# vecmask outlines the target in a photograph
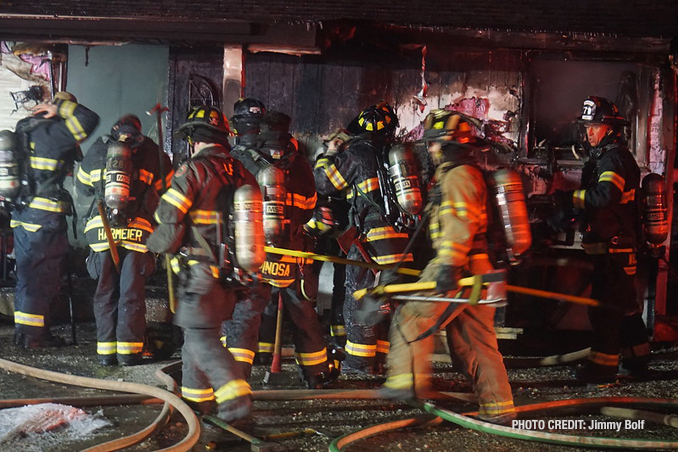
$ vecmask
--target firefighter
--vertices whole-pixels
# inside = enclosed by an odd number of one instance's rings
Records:
[[[273,351],[278,297],[282,298],[285,314],[294,325],[293,336],[295,355],[301,376],[309,388],[321,388],[337,378],[339,373],[336,363],[331,359],[314,304],[317,291],[317,280],[311,261],[268,253],[262,269],[266,290],[252,291],[249,298],[238,304],[232,320],[225,328],[226,343],[240,364],[244,376],[249,377],[256,350],[260,353],[269,353]],[[264,193],[265,216],[264,220],[268,244],[284,248],[303,251],[311,251],[309,239],[304,233],[303,225],[311,218],[317,200],[311,166],[297,149],[289,132],[290,117],[280,112],[271,111],[262,116],[255,157],[250,160],[257,166],[255,174]],[[279,199],[280,205],[267,207],[275,193],[284,193],[284,198]],[[276,218],[267,216],[274,210],[281,214]],[[276,183],[270,174],[278,174],[280,178]]]
[[[93,132],[99,121],[98,115],[77,102],[72,93],[58,92],[51,103],[42,103],[32,108],[33,116],[20,120],[17,124],[16,131],[29,154],[25,167],[26,185],[28,191],[22,194],[12,213],[11,226],[14,230],[14,239],[16,259],[15,330],[14,343],[25,348],[51,347],[64,345],[63,339],[52,335],[50,331],[50,310],[59,292],[63,268],[63,261],[69,246],[65,216],[73,213],[72,197],[63,187],[64,178],[73,170],[74,161],[83,159],[78,145]]]
[[[155,266],[155,256],[147,250],[146,241],[156,225],[153,216],[159,200],[159,195],[167,185],[172,175],[171,169],[162,181],[160,158],[164,160],[163,168],[171,168],[171,162],[166,154],[160,155],[158,147],[152,140],[142,134],[141,122],[137,116],[129,114],[120,118],[112,127],[109,134],[97,139],[87,153],[77,172],[76,187],[83,196],[94,197],[85,229],[85,234],[91,249],[86,264],[91,277],[98,280],[93,302],[94,312],[97,328],[97,355],[102,365],[135,365],[141,363],[146,327],[145,287],[147,278],[152,274]],[[105,208],[106,219],[116,247],[118,262],[114,263],[103,221],[95,205],[104,201],[110,205]],[[118,145],[125,152],[117,154],[111,151]],[[111,209],[120,205],[125,207]]]
[[[577,379],[591,383],[614,381],[622,353],[622,373],[643,378],[647,376],[650,351],[646,327],[642,319],[642,308],[638,302],[635,286],[636,272],[636,256],[641,226],[640,209],[640,170],[634,157],[628,148],[623,133],[624,126],[628,123],[620,114],[616,106],[608,99],[592,96],[584,101],[581,115],[578,120],[585,128],[587,141],[590,148],[590,157],[583,170],[580,189],[566,192],[556,191],[552,195],[557,211],[566,213],[565,217],[582,218],[582,247],[593,263],[592,298],[617,309],[589,309],[589,318],[593,331],[591,350],[586,363],[575,369],[574,374]]]
[[[182,352],[182,396],[191,406],[204,413],[212,411],[215,401],[218,406],[217,415],[226,422],[246,418],[251,410],[251,388],[245,379],[238,378],[234,356],[221,345],[219,331],[221,323],[229,317],[234,308],[236,284],[226,280],[234,274],[218,265],[219,247],[217,239],[222,231],[220,217],[225,219],[229,216],[220,210],[220,193],[228,194],[245,184],[258,188],[252,175],[236,160],[229,155],[229,130],[227,120],[219,110],[210,106],[202,106],[193,110],[179,130],[191,147],[191,158],[176,170],[169,189],[162,196],[154,217],[159,225],[146,243],[151,252],[174,254],[173,267],[179,274],[176,313],[173,322],[183,329],[184,341]]]
[[[263,155],[255,150],[258,146],[257,142],[257,138],[259,134],[261,120],[266,111],[265,105],[259,100],[252,98],[244,98],[237,101],[234,105],[234,113],[231,119],[231,123],[235,136],[235,144],[231,151],[231,155],[238,160],[242,162],[246,169],[253,174],[257,173],[262,164]]]
[[[511,390],[494,329],[495,308],[487,305],[451,304],[428,302],[406,302],[396,309],[390,333],[391,350],[387,362],[387,380],[380,390],[387,398],[408,399],[425,396],[431,388],[431,369],[430,356],[433,351],[434,341],[432,333],[438,328],[447,324],[447,339],[452,358],[472,384],[480,406],[478,416],[485,421],[509,425],[515,414]],[[427,264],[420,277],[420,281],[436,281],[436,292],[453,297],[457,291],[457,281],[464,276],[485,274],[493,270],[488,256],[486,199],[487,189],[482,171],[477,166],[473,153],[475,139],[467,122],[460,121],[462,115],[444,110],[434,110],[425,119],[423,140],[428,143],[428,150],[436,167],[433,187],[429,193],[427,208],[429,219],[428,232],[435,255]]]
[[[408,233],[397,231],[386,214],[384,196],[380,186],[384,181],[383,173],[386,156],[393,140],[398,124],[398,119],[392,108],[386,103],[366,107],[347,127],[352,136],[347,140],[337,137],[329,141],[327,150],[316,162],[314,173],[318,195],[327,197],[331,196],[346,199],[350,205],[349,220],[357,234],[347,252],[348,259],[368,261],[383,265],[412,262],[412,255],[402,255],[409,239]],[[346,296],[344,306],[344,326],[346,335],[345,360],[341,365],[346,372],[377,374],[383,373],[383,362],[389,349],[387,317],[374,327],[356,322],[355,313],[358,305],[352,294],[357,290],[373,286],[375,275],[371,270],[350,265],[346,270]]]

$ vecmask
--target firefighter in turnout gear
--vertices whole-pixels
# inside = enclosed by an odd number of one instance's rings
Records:
[[[650,351],[646,327],[642,319],[642,308],[638,301],[635,287],[636,271],[636,255],[641,227],[640,208],[640,170],[622,135],[626,121],[612,102],[604,98],[591,96],[584,101],[579,123],[585,127],[587,141],[590,146],[590,157],[583,170],[580,189],[567,192],[557,191],[551,196],[558,210],[573,210],[582,220],[582,246],[593,262],[593,277],[591,297],[606,305],[614,306],[619,309],[589,308],[589,318],[593,331],[591,350],[587,362],[573,371],[577,379],[591,383],[614,381],[622,354],[622,372],[641,378],[647,377]]]
[[[249,377],[256,351],[263,353],[273,353],[278,297],[282,298],[285,315],[294,324],[293,339],[295,347],[295,357],[302,377],[309,388],[320,388],[339,377],[338,365],[328,357],[328,349],[314,305],[317,291],[317,278],[309,260],[267,253],[266,261],[262,267],[262,276],[266,282],[266,290],[252,291],[248,299],[238,303],[232,321],[225,325],[226,344],[239,362],[244,376]],[[300,251],[312,251],[311,237],[305,236],[303,226],[311,217],[317,201],[311,166],[297,149],[289,132],[290,118],[283,113],[271,111],[262,116],[256,152],[259,156],[251,160],[257,166],[255,174],[264,194],[264,225],[269,245]],[[278,206],[271,203],[278,193]]]
[[[238,187],[259,189],[255,179],[240,163],[229,155],[229,132],[227,120],[217,108],[202,106],[193,110],[179,130],[192,147],[192,157],[176,170],[169,189],[163,195],[154,216],[158,226],[147,242],[148,249],[153,252],[173,254],[172,264],[179,277],[177,296],[177,310],[173,322],[184,330],[184,341],[182,352],[182,397],[198,410],[209,413],[218,404],[217,416],[228,422],[247,417],[251,410],[251,388],[245,379],[239,377],[233,355],[220,344],[219,329],[221,325],[232,313],[235,301],[235,290],[243,287],[231,280],[237,271],[221,265],[219,240],[223,221],[229,221],[229,217],[221,209],[220,194],[236,195]],[[263,262],[263,242],[261,252]]]
[[[401,399],[424,398],[431,387],[431,369],[430,356],[433,352],[433,332],[446,325],[447,339],[452,359],[472,384],[480,406],[479,417],[487,421],[509,425],[515,414],[511,390],[494,329],[495,308],[487,305],[453,304],[411,301],[400,305],[396,310],[390,332],[391,349],[387,363],[387,380],[380,390],[385,397]],[[422,272],[419,281],[436,281],[436,292],[454,296],[457,292],[457,281],[465,276],[485,274],[493,270],[488,256],[486,199],[487,189],[482,171],[477,166],[472,152],[475,139],[467,122],[461,121],[461,115],[445,110],[434,110],[426,117],[423,141],[427,142],[436,169],[427,207],[429,218],[428,231],[435,255]]]
[[[352,136],[348,141],[337,138],[328,142],[328,151],[317,160],[313,171],[319,196],[345,198],[350,205],[349,219],[357,234],[347,253],[347,259],[369,261],[384,265],[395,264],[402,261],[407,265],[413,261],[411,254],[402,255],[409,239],[408,232],[397,231],[386,216],[384,199],[381,187],[384,182],[385,169],[384,162],[398,125],[397,115],[387,103],[366,107],[347,127]],[[370,326],[356,322],[355,315],[358,304],[352,294],[357,290],[370,287],[375,283],[375,274],[370,270],[349,265],[346,269],[346,297],[344,305],[344,316],[346,339],[344,369],[360,373],[381,373],[385,357],[389,350],[388,335],[388,318],[384,315],[384,320],[375,326]]]
[[[146,249],[146,240],[156,227],[153,218],[163,188],[168,186],[172,175],[171,170],[167,175],[163,184],[159,158],[165,159],[163,168],[171,168],[171,162],[167,155],[160,156],[158,146],[150,139],[142,135],[140,118],[133,115],[125,115],[115,123],[109,134],[98,139],[88,151],[77,172],[76,187],[83,196],[94,197],[85,229],[85,234],[91,249],[86,264],[91,277],[98,280],[93,302],[97,331],[97,355],[102,365],[133,365],[141,363],[146,327],[145,287],[147,279],[154,269],[156,257]],[[118,165],[109,161],[109,146],[123,145],[127,148],[129,164],[126,174],[122,174],[126,185],[125,190],[118,194],[127,205],[119,211],[106,207],[105,211],[119,259],[116,269],[102,218],[95,208],[97,202],[103,200],[108,187],[116,175],[111,169]]]
[[[231,119],[231,125],[235,134],[235,144],[231,151],[231,155],[242,163],[248,171],[255,175],[262,165],[262,161],[265,157],[261,153],[257,151],[261,119],[266,112],[266,108],[262,102],[253,98],[246,98],[238,100],[234,105],[234,113]]]
[[[63,339],[50,335],[50,309],[59,292],[63,269],[63,262],[69,246],[65,216],[73,213],[72,197],[63,187],[63,182],[67,174],[73,170],[73,162],[82,158],[78,145],[90,135],[98,125],[99,119],[98,115],[77,102],[74,96],[66,92],[59,92],[54,97],[53,103],[43,103],[32,108],[33,116],[21,120],[17,123],[16,132],[27,154],[25,162],[26,190],[19,196],[12,213],[11,225],[13,229],[16,259],[15,330],[15,344],[27,348],[31,348],[63,345]]]

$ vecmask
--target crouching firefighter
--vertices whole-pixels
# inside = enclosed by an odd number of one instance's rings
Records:
[[[237,376],[236,363],[231,353],[221,345],[219,331],[221,323],[233,313],[236,290],[242,289],[240,282],[245,281],[257,272],[264,259],[261,193],[255,179],[241,164],[229,155],[229,130],[227,120],[219,110],[210,106],[202,106],[193,110],[179,131],[191,146],[191,157],[176,170],[169,189],[163,195],[154,216],[159,225],[146,244],[150,251],[173,254],[172,266],[179,276],[177,295],[177,308],[173,323],[182,328],[184,334],[181,396],[195,408],[204,413],[212,411],[216,400],[218,417],[228,422],[248,417],[251,410],[251,388],[246,380]]]
[[[97,139],[87,153],[77,172],[76,186],[80,194],[93,198],[84,232],[91,250],[86,264],[91,277],[98,280],[93,305],[97,329],[97,357],[102,365],[135,365],[141,363],[146,329],[145,286],[155,267],[155,255],[147,251],[146,242],[156,225],[153,216],[164,186],[160,166],[158,146],[149,138],[142,135],[140,119],[133,115],[125,115],[114,124],[109,134]],[[160,156],[164,161],[163,168],[171,168],[171,162],[165,153]]]
[[[65,216],[74,214],[72,198],[63,187],[64,178],[72,171],[74,162],[83,159],[78,145],[93,132],[99,121],[98,115],[77,102],[72,93],[60,92],[55,95],[53,103],[43,103],[32,108],[33,116],[21,120],[17,123],[16,132],[19,151],[23,156],[19,163],[22,181],[20,190],[16,198],[12,200],[13,207],[11,223],[14,233],[16,261],[15,328],[15,344],[27,348],[45,347],[64,345],[64,340],[50,334],[50,312],[53,302],[59,293],[63,270],[63,262],[69,246]]]
[[[431,369],[430,356],[433,351],[433,334],[439,328],[447,326],[447,339],[452,359],[471,382],[480,405],[479,417],[490,422],[508,424],[516,417],[511,391],[493,327],[495,308],[487,305],[453,304],[409,301],[397,307],[389,335],[391,347],[387,360],[387,379],[380,391],[388,398],[408,399],[425,396],[431,388]],[[458,292],[457,281],[465,276],[486,274],[493,270],[488,255],[486,235],[487,225],[486,199],[487,189],[482,171],[478,168],[473,157],[474,141],[469,124],[457,113],[444,110],[433,110],[425,120],[424,140],[435,165],[434,186],[429,193],[427,209],[429,218],[428,230],[435,255],[422,272],[420,281],[436,281],[436,292],[453,296]]]
[[[263,290],[251,290],[248,299],[237,305],[232,321],[225,325],[226,343],[238,360],[245,376],[249,378],[257,344],[259,353],[272,353],[274,347],[278,301],[282,300],[285,314],[294,326],[293,337],[295,356],[301,377],[309,388],[320,388],[336,379],[339,375],[338,363],[328,355],[328,347],[314,306],[317,290],[317,277],[310,261],[289,256],[283,256],[269,253],[262,268]],[[296,148],[289,130],[290,117],[280,112],[271,111],[262,116],[260,127],[259,144],[255,151],[259,157],[250,160],[250,167],[254,168],[263,194],[264,210],[264,228],[267,244],[293,250],[306,251],[312,249],[311,238],[305,235],[303,226],[311,218],[317,199],[311,166]]]

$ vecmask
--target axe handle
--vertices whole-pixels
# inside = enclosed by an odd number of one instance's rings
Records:
[[[112,233],[104,207],[103,201],[98,199],[97,205],[98,211],[100,216],[107,240],[109,247],[110,253],[116,270],[119,275],[120,273],[120,259],[118,253],[117,246],[113,237]]]
[[[431,281],[429,282],[406,283],[400,284],[393,284],[375,287],[375,288],[362,289],[355,291],[353,295],[356,300],[361,300],[370,290],[370,293],[383,294],[390,294],[411,292],[431,290],[435,290],[436,286],[436,281]],[[475,281],[475,276],[464,278],[458,281],[458,286],[472,286]]]

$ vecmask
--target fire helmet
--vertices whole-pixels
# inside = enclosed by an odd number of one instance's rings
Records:
[[[195,108],[190,112],[185,123],[179,127],[178,132],[186,138],[190,138],[194,141],[198,141],[210,143],[217,143],[227,145],[230,132],[228,121],[221,111],[215,107],[203,105]]]
[[[579,122],[585,124],[606,124],[615,126],[628,124],[628,121],[620,114],[616,105],[606,98],[594,96],[589,96],[583,103],[580,117],[578,119]]]
[[[348,130],[355,134],[359,134],[367,132],[389,137],[393,136],[399,124],[398,118],[395,112],[388,103],[383,102],[368,107],[361,111],[357,117],[347,126]]]
[[[454,111],[439,109],[433,109],[426,117],[424,121],[424,134],[420,141],[427,142],[456,143],[461,144],[467,144],[474,143],[476,139],[471,130],[471,125],[464,115]]]
[[[263,116],[266,114],[266,108],[262,102],[253,98],[243,98],[234,103],[234,113],[231,120],[236,135],[241,136],[251,134],[255,134],[259,132],[259,125]]]
[[[142,126],[140,119],[135,115],[131,114],[127,114],[118,119],[111,129],[110,134],[116,141],[126,141],[130,139],[136,140],[141,136]]]

